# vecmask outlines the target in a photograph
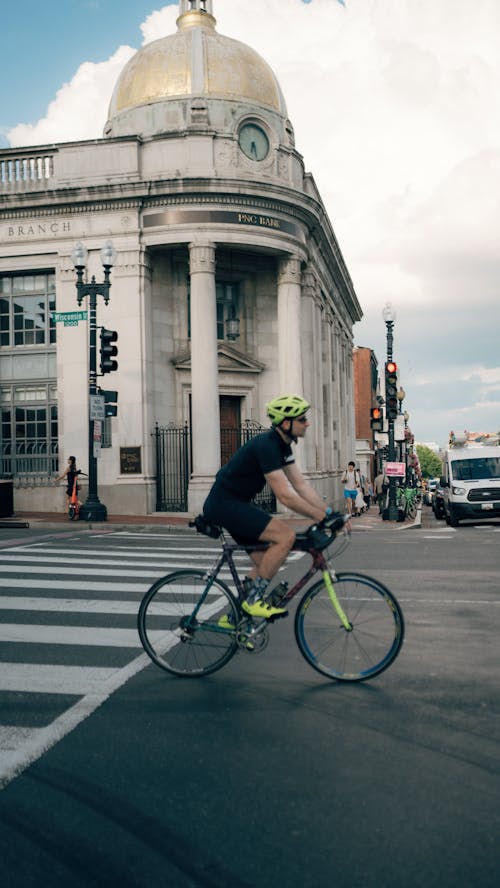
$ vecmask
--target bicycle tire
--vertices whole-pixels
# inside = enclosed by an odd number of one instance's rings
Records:
[[[332,679],[348,682],[361,682],[372,678],[381,673],[391,665],[400,651],[404,638],[404,618],[400,607],[394,595],[380,582],[368,576],[352,572],[341,572],[336,575],[334,585],[337,596],[351,625],[351,631],[347,631],[341,623],[334,609],[323,581],[319,581],[306,591],[297,608],[295,619],[295,636],[299,649],[306,660],[315,670]]]
[[[413,520],[416,518],[417,514],[417,507],[416,502],[413,500],[408,503],[408,516]]]
[[[236,626],[239,619],[237,604],[229,588],[220,580],[215,580],[208,593],[206,603],[202,606],[192,627],[188,627],[187,622],[207,585],[206,574],[200,570],[179,570],[165,576],[155,582],[142,598],[138,614],[138,632],[144,649],[154,663],[162,669],[179,676],[198,677],[212,673],[226,664],[238,649],[236,634],[219,629],[218,620],[225,614],[230,615],[231,622]]]

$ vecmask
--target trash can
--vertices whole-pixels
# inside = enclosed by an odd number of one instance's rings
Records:
[[[13,497],[13,481],[12,476],[0,476],[0,518],[6,518],[10,517],[14,514]]]

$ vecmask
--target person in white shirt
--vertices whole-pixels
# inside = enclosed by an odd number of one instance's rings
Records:
[[[344,472],[342,479],[342,483],[344,484],[344,496],[347,512],[351,515],[359,514],[356,509],[355,502],[357,494],[361,487],[361,481],[359,471],[356,470],[354,461],[350,461],[347,468]]]

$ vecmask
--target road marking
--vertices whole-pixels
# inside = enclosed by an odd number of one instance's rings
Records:
[[[126,601],[94,599],[90,600],[85,598],[77,599],[41,598],[28,597],[0,596],[0,610],[14,610],[68,613],[82,613],[86,614],[93,613],[119,615],[132,615],[137,614],[139,601]]]
[[[98,692],[102,690],[103,684],[121,670],[117,668],[110,668],[75,666],[63,666],[38,664],[11,663],[7,662],[2,664],[0,676],[0,690],[7,691],[38,693],[82,695]]]
[[[18,624],[0,623],[0,641],[14,643],[52,644],[81,646],[135,648],[140,647],[140,640],[136,629],[123,629],[60,625],[55,626],[39,624]],[[2,664],[0,679],[0,688],[3,688],[3,678],[4,664]]]
[[[147,583],[116,583],[106,582],[102,583],[90,581],[75,581],[69,578],[65,581],[59,580],[44,580],[38,579],[34,580],[26,579],[9,578],[8,581],[4,581],[4,585],[10,588],[31,588],[55,590],[90,591],[100,592],[104,594],[108,592],[120,592],[124,591],[144,594],[151,585]]]
[[[143,653],[120,670],[108,671],[108,677],[91,692],[86,691],[84,697],[46,727],[28,732],[20,746],[14,750],[10,750],[7,756],[2,755],[0,762],[0,788],[6,786],[11,780],[52,747],[79,724],[88,717],[118,689],[132,677],[151,663],[147,654]],[[44,667],[37,664],[37,672]],[[76,669],[80,667],[64,667]]]

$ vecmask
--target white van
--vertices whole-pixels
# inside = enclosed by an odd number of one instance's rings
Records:
[[[443,475],[441,479],[441,485],[443,489],[446,524],[456,527],[461,519],[481,520],[495,518],[500,518],[500,446],[468,445],[470,446],[455,446],[446,452],[443,464]]]

